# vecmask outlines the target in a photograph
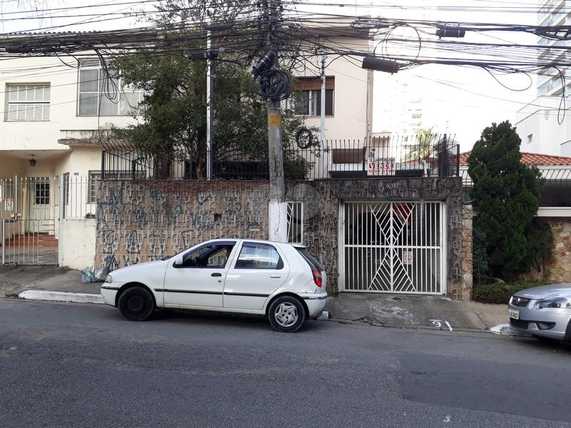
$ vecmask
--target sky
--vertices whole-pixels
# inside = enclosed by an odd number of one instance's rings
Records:
[[[391,75],[375,72],[373,131],[381,131],[391,126],[386,111],[391,110],[393,101],[387,94],[391,92],[391,86],[405,82],[423,101],[426,128],[431,127],[436,131],[455,135],[463,151],[469,150],[478,138],[483,128],[493,123],[505,120],[516,121],[517,110],[535,99],[536,92],[535,82],[526,90],[516,92],[504,88],[489,75],[485,70],[453,66],[423,65]],[[298,6],[304,10],[353,15],[366,15],[392,18],[427,19],[448,21],[523,24],[537,24],[537,16],[534,12],[542,0],[330,0],[319,0],[318,3],[331,3],[328,7],[313,5]],[[31,14],[13,15],[14,11],[40,10],[46,8],[92,5],[105,5],[105,12],[139,10],[151,7],[140,2],[133,5],[109,6],[127,0],[0,0],[0,14],[11,13],[0,17],[0,32],[37,30],[55,26],[54,31],[75,30],[106,30],[134,25],[133,21],[113,19],[104,22],[90,23],[90,18],[48,18],[40,20],[16,20],[8,18],[27,16]],[[486,42],[537,43],[535,36],[520,33],[512,34],[503,33],[483,35],[467,33],[464,41]],[[528,77],[520,76],[502,78],[503,83],[514,88],[522,89],[529,85]],[[66,11],[61,13],[93,13],[98,9],[84,9],[73,12]],[[81,20],[87,21],[80,26],[65,26]],[[491,9],[501,7],[512,9],[507,12]],[[403,36],[411,37],[410,30],[404,29]],[[335,3],[346,3],[346,7],[336,7]],[[388,46],[389,51],[397,47]]]
[[[535,81],[530,85],[529,79],[523,75],[500,79],[505,85],[519,89],[530,88],[523,91],[512,91],[503,87],[490,76],[485,70],[477,68],[436,65],[424,65],[392,75],[377,72],[375,76],[375,91],[376,113],[391,108],[391,100],[382,96],[389,85],[393,85],[397,82],[406,82],[423,100],[425,126],[438,132],[455,135],[463,151],[469,150],[478,139],[483,129],[492,123],[508,120],[515,124],[518,110],[536,97]],[[430,10],[430,5],[479,6],[485,7],[503,5],[516,7],[523,5],[537,6],[539,1],[527,0],[514,1],[504,0],[439,1],[423,0],[400,0],[399,4],[404,7],[408,5],[423,5],[425,9],[416,9],[403,12],[380,10],[373,15],[450,21],[522,24],[536,24],[537,15],[533,13],[510,13],[497,13],[468,11],[456,12],[434,8]],[[537,43],[537,37],[520,33],[515,34],[495,33],[485,36],[468,32],[463,40],[469,42],[501,43],[505,41],[516,44]],[[383,114],[375,114],[374,129],[379,131],[384,129]],[[378,2],[374,3],[397,3],[397,2]]]

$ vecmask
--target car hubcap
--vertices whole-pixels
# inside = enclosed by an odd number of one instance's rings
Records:
[[[139,312],[143,309],[144,305],[144,299],[140,296],[133,296],[128,300],[127,305],[127,307],[129,311],[134,312]]]
[[[298,321],[299,317],[298,313],[297,308],[294,304],[285,302],[280,304],[276,309],[275,314],[275,319],[278,324],[282,327],[290,327],[294,325]]]

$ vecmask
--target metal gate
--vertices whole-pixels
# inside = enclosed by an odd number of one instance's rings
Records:
[[[57,177],[9,177],[0,179],[0,264],[36,265],[58,265],[58,258],[57,224],[59,197],[59,183]]]
[[[341,291],[362,292],[425,294],[446,294],[446,205],[439,202],[404,202],[351,202],[340,207],[340,287]]]

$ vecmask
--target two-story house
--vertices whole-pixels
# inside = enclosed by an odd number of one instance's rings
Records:
[[[93,265],[97,182],[102,170],[102,150],[99,139],[100,131],[114,127],[124,127],[136,122],[136,108],[143,96],[142,92],[125,87],[119,78],[111,83],[107,81],[96,56],[82,55],[78,59],[70,57],[36,57],[24,55],[0,62],[0,103],[3,107],[0,130],[0,218],[10,221],[2,239],[21,239],[19,247],[31,249],[7,253],[4,245],[4,262],[25,263],[55,263],[81,269]],[[295,112],[303,117],[308,127],[320,128],[322,73],[326,75],[325,119],[323,133],[328,140],[358,139],[361,148],[371,129],[373,72],[362,69],[351,60],[317,53],[308,59],[295,71],[298,77],[294,84]],[[334,29],[319,29],[312,32],[311,37],[350,45],[357,49],[367,51],[369,42],[366,34],[355,33],[349,38],[345,32],[337,34]],[[357,164],[362,165],[365,153],[359,149]],[[333,158],[322,156],[329,164],[324,169],[331,169]]]

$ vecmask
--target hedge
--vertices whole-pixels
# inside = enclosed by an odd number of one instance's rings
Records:
[[[507,304],[510,297],[518,291],[525,289],[545,285],[542,283],[532,282],[498,283],[475,285],[473,289],[473,295],[472,293],[473,300],[484,303],[501,304]]]

